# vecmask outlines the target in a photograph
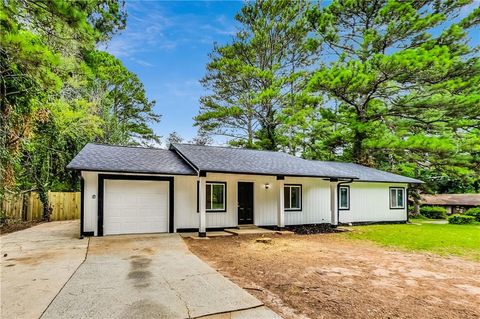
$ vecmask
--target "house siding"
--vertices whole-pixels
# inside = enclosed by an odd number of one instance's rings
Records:
[[[277,226],[278,196],[278,182],[275,176],[211,173],[207,173],[206,181],[226,182],[226,195],[227,203],[225,212],[206,212],[206,228],[221,228],[234,227],[238,226],[237,207],[238,203],[237,194],[238,182],[252,182],[254,186],[254,224],[260,226]],[[340,223],[360,222],[401,221],[406,220],[406,209],[389,209],[389,187],[403,187],[407,188],[407,184],[354,182],[350,184],[350,209],[339,211]],[[330,200],[330,182],[319,178],[285,177],[284,184],[302,184],[302,209],[298,211],[285,211],[285,225],[331,223]],[[199,222],[199,215],[197,211],[197,176],[190,176],[174,175],[174,230],[181,229],[198,228]],[[101,172],[91,172],[83,171],[82,176],[84,180],[84,232],[93,232],[97,236],[98,176]],[[161,176],[153,174],[138,174],[118,173],[118,175],[128,175]],[[271,185],[266,188],[266,184]],[[108,172],[104,174],[113,174]]]
[[[350,187],[350,210],[339,210],[339,223],[370,222],[407,221],[407,200],[406,200],[408,184],[400,183],[385,183],[363,182],[355,182],[348,184]],[[405,188],[405,208],[401,209],[390,209],[390,187],[401,187]]]

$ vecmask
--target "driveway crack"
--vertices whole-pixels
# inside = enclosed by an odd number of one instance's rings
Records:
[[[179,292],[173,288],[173,287],[164,276],[163,278],[164,280],[167,285],[171,291],[173,291],[178,298],[182,301],[187,311],[188,319],[192,319],[190,309],[188,305],[187,301],[184,300]]]
[[[81,266],[83,265],[87,258],[88,254],[89,247],[90,243],[90,238],[87,238],[87,248],[86,246],[85,256],[81,263],[79,264],[75,270],[62,286],[55,296],[50,302],[46,308],[43,311],[39,318],[42,318],[47,310],[65,287],[67,284],[73,277]]]

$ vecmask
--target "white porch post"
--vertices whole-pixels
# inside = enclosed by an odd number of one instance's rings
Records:
[[[206,177],[199,177],[199,229],[198,236],[201,237],[205,237],[206,235]]]
[[[281,229],[285,227],[285,223],[284,194],[284,178],[282,177],[277,177],[278,197],[277,218],[277,227]]]
[[[338,198],[337,189],[338,181],[332,180],[330,182],[330,191],[331,199],[330,197],[331,203],[331,225],[333,226],[337,226],[338,224]]]

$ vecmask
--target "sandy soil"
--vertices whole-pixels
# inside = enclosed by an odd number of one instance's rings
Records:
[[[17,221],[19,222],[14,222],[9,224],[5,224],[0,226],[0,235],[2,235],[22,230],[35,226],[43,222],[41,221]]]
[[[186,239],[189,248],[223,274],[250,292],[279,314],[286,318],[480,318],[480,263],[456,258],[448,258],[425,254],[410,253],[382,248],[366,242],[344,239],[335,234],[319,234],[317,235],[274,235],[270,244],[256,242],[257,236],[235,236],[202,240]]]

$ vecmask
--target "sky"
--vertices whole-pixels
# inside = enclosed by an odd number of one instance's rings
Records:
[[[239,28],[235,20],[235,14],[241,9],[242,1],[127,1],[126,8],[128,16],[126,29],[115,35],[104,49],[120,59],[129,70],[137,74],[144,85],[149,98],[156,101],[155,111],[163,116],[161,121],[152,125],[154,131],[165,139],[171,132],[176,131],[187,141],[192,139],[197,134],[197,128],[193,126],[193,118],[199,111],[199,98],[207,93],[198,81],[205,75],[205,67],[208,62],[208,55],[212,50],[215,43],[221,44],[228,43]],[[472,9],[480,4],[480,0],[475,0],[470,6],[463,8],[462,15],[468,14]],[[480,41],[480,33],[477,29],[471,38],[472,45],[478,45]],[[215,143],[225,143],[225,138],[215,137]]]
[[[172,1],[127,1],[126,8],[128,16],[126,29],[117,34],[108,44],[105,49],[120,59],[129,70],[137,74],[144,85],[149,98],[156,101],[155,111],[162,115],[161,122],[153,125],[154,131],[165,139],[171,131],[177,131],[187,142],[197,134],[197,128],[193,126],[193,118],[199,111],[199,98],[207,93],[198,82],[205,75],[205,67],[208,62],[208,55],[212,50],[215,42],[220,44],[229,42],[236,31],[235,16],[243,4],[239,1],[216,2]]]

